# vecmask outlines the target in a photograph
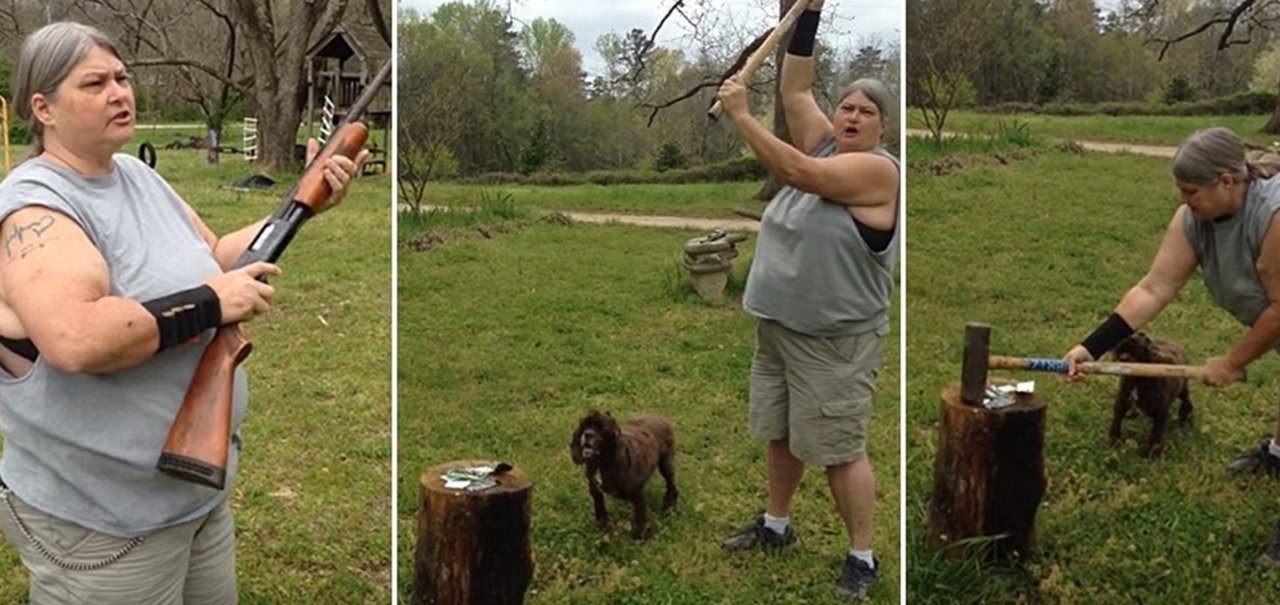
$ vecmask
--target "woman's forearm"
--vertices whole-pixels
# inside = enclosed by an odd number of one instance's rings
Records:
[[[1280,343],[1280,304],[1273,302],[1263,311],[1239,343],[1228,352],[1227,358],[1236,368],[1243,368],[1273,348]]]

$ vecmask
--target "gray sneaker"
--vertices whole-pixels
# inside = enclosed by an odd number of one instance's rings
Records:
[[[722,549],[728,551],[738,551],[758,548],[766,550],[789,550],[797,544],[797,538],[790,524],[784,533],[780,534],[766,527],[762,515],[753,522],[722,542]]]
[[[1267,473],[1273,475],[1280,475],[1280,458],[1270,453],[1271,438],[1267,437],[1262,440],[1259,447],[1244,454],[1232,461],[1227,467],[1230,472],[1237,474],[1256,474]]]
[[[878,558],[873,558],[875,565],[874,569],[856,556],[848,555],[844,562],[842,573],[836,584],[836,596],[842,600],[866,599],[870,590],[878,581],[880,574],[880,563]]]

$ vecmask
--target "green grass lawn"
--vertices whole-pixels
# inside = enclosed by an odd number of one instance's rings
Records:
[[[730,217],[736,207],[761,211],[765,203],[752,199],[762,184],[754,182],[737,182],[689,184],[625,184],[613,185],[539,186],[505,185],[486,187],[440,183],[430,184],[424,198],[424,205],[477,205],[482,191],[491,196],[509,195],[518,207],[525,209],[700,217]]]
[[[271,281],[277,290],[272,311],[244,326],[255,347],[245,366],[250,379],[251,408],[241,432],[245,442],[241,474],[231,495],[238,538],[237,558],[241,604],[348,603],[386,603],[391,600],[390,491],[391,463],[391,211],[390,178],[378,175],[358,180],[341,206],[305,225],[280,261],[285,274]],[[221,187],[252,173],[252,166],[237,156],[223,156],[221,165],[210,167],[204,164],[204,151],[159,151],[158,170],[219,234],[248,224],[271,212],[297,176],[279,175],[282,183],[270,192],[238,193]],[[0,603],[24,602],[27,577],[13,549],[0,546]],[[142,132],[125,151],[136,151]]]
[[[1053,152],[1008,166],[978,165],[941,177],[909,172],[907,316],[907,584],[910,603],[1245,603],[1273,601],[1280,584],[1280,573],[1255,569],[1252,563],[1280,517],[1276,479],[1228,477],[1224,465],[1275,427],[1278,359],[1270,355],[1250,367],[1250,383],[1217,390],[1196,384],[1190,388],[1197,407],[1194,426],[1169,432],[1163,458],[1151,461],[1137,456],[1137,442],[1151,426],[1146,419],[1126,421],[1123,444],[1111,450],[1106,436],[1117,380],[1098,376],[1078,385],[1060,385],[1051,374],[1006,374],[1033,380],[1048,405],[1044,455],[1049,487],[1038,515],[1035,555],[1021,567],[978,566],[970,562],[942,560],[924,544],[932,485],[940,392],[959,377],[964,325],[973,320],[991,324],[993,354],[1059,357],[1109,313],[1120,297],[1145,273],[1177,202],[1166,159]],[[1228,350],[1244,330],[1213,304],[1197,276],[1146,331],[1182,343],[1197,363]]]
[[[686,291],[676,267],[682,245],[695,232],[611,225],[537,223],[493,238],[460,238],[426,252],[399,252],[398,595],[407,603],[412,590],[420,473],[437,464],[459,459],[500,459],[526,471],[533,481],[532,542],[536,567],[528,603],[692,604],[833,603],[832,590],[847,543],[821,473],[811,471],[802,484],[793,517],[803,541],[800,550],[776,557],[751,552],[732,557],[720,551],[718,542],[764,509],[764,446],[746,432],[747,377],[753,346],[753,321],[736,300],[724,306],[708,306]],[[594,407],[624,419],[640,413],[663,413],[677,426],[679,504],[672,515],[658,518],[655,536],[640,544],[629,536],[631,510],[625,502],[608,501],[614,524],[608,533],[597,532],[582,470],[571,462],[567,446],[579,417]],[[895,328],[888,346],[868,444],[878,468],[879,491],[874,546],[886,572],[872,603],[899,603],[898,333]],[[647,490],[651,504],[659,503],[662,483],[657,476]],[[749,262],[751,239],[737,263],[738,284]]]
[[[954,110],[948,114],[944,129],[949,132],[994,134],[999,132],[999,121],[1026,123],[1034,136],[1062,139],[1175,146],[1195,130],[1215,126],[1222,126],[1230,128],[1248,142],[1264,146],[1280,138],[1256,132],[1267,122],[1267,115],[1187,116],[1113,116],[1099,115],[1077,116],[1057,116],[1025,113],[1006,115],[987,114],[970,111]],[[907,113],[908,128],[925,129],[919,108],[910,108]]]

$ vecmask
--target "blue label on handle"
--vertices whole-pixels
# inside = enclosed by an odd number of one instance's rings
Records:
[[[1051,372],[1063,374],[1069,372],[1069,363],[1065,360],[1059,359],[1037,358],[1027,358],[1025,367],[1029,370]]]

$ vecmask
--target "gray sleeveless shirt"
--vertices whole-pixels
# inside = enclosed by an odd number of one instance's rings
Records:
[[[846,206],[786,185],[771,201],[764,212],[744,297],[744,309],[757,318],[773,320],[792,330],[813,336],[828,338],[858,334],[880,329],[887,325],[900,228],[896,218],[888,248],[878,252],[872,251],[861,236]],[[829,157],[836,153],[835,139],[830,139],[813,154],[817,157]],[[898,167],[898,160],[882,148],[872,151],[888,158]]]
[[[45,513],[112,536],[132,536],[197,518],[221,502],[229,493],[171,478],[154,467],[201,354],[214,333],[209,329],[198,342],[171,348],[136,366],[109,374],[65,373],[50,367],[40,357],[29,374],[15,378],[0,370],[0,427],[4,437],[0,476],[21,499]],[[0,185],[0,219],[26,206],[45,206],[66,215],[78,224],[108,264],[110,295],[144,301],[198,285],[221,270],[207,245],[196,230],[177,194],[153,171],[134,157],[115,155],[115,169],[107,176],[89,179],[39,157],[22,163]],[[232,430],[239,426],[247,405],[247,382],[242,372],[236,371]],[[237,439],[229,451],[227,491],[233,483],[240,450]]]
[[[1243,206],[1235,215],[1220,221],[1197,221],[1189,211],[1184,213],[1183,230],[1196,255],[1206,287],[1218,305],[1229,312],[1243,324],[1252,326],[1260,314],[1270,303],[1256,270],[1262,243],[1273,214],[1280,208],[1280,177],[1263,180],[1251,180]]]

